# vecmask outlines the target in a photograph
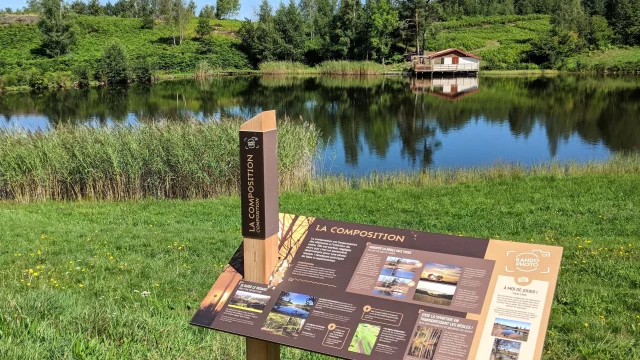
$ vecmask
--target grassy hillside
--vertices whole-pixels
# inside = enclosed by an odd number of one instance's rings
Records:
[[[531,49],[529,42],[543,35],[551,29],[548,16],[535,15],[533,16],[498,16],[466,19],[447,22],[442,25],[443,30],[438,34],[434,40],[428,43],[428,49],[434,51],[455,47],[472,52],[483,57],[482,68],[492,70],[508,70],[535,69],[539,66],[525,62],[526,53]]]
[[[551,29],[550,17],[543,15],[533,15],[529,16],[494,16],[464,19],[442,23],[442,30],[433,41],[429,42],[428,49],[434,51],[455,47],[472,52],[483,57],[482,67],[487,70],[521,70],[538,69],[539,65],[528,62],[527,54],[531,49],[530,42],[542,36],[546,36]],[[579,54],[567,60],[559,70],[595,72],[640,72],[640,47],[613,48],[608,50],[596,51]]]
[[[247,55],[240,50],[240,42],[234,33],[239,29],[241,22],[236,20],[213,20],[215,32],[201,40],[195,35],[196,18],[189,24],[183,44],[173,46],[172,29],[168,26],[159,22],[153,30],[140,29],[141,20],[129,18],[77,16],[76,23],[78,41],[69,54],[53,59],[45,56],[40,47],[41,43],[39,32],[31,17],[27,20],[6,14],[0,21],[0,89],[27,85],[30,74],[37,72],[47,75],[44,82],[70,85],[73,81],[72,69],[82,65],[94,68],[106,45],[116,41],[124,47],[132,65],[144,58],[148,59],[159,74],[175,75],[195,72],[197,63],[206,60],[214,69],[227,70],[249,70],[251,66]],[[530,15],[526,16],[503,16],[469,17],[438,24],[440,31],[427,42],[427,49],[433,51],[454,47],[473,52],[483,57],[482,67],[486,70],[523,70],[538,69],[539,65],[528,62],[527,53],[531,48],[531,41],[546,35],[551,28],[549,15]],[[635,72],[640,70],[640,48],[633,47],[579,54],[565,62],[561,70],[610,72],[615,71]],[[303,72],[308,73],[343,73],[345,69],[308,68],[304,66],[290,66],[285,63],[262,64],[260,69],[267,73]],[[369,65],[377,73],[402,67],[375,68]]]
[[[113,42],[118,42],[124,47],[132,64],[142,58],[148,58],[157,70],[173,73],[193,72],[198,62],[205,60],[214,67],[222,69],[247,69],[249,66],[246,55],[238,49],[238,41],[233,34],[240,27],[240,21],[232,20],[216,20],[211,23],[215,26],[215,32],[203,39],[198,39],[195,34],[196,19],[190,23],[183,43],[177,46],[173,44],[171,28],[161,23],[151,30],[140,29],[141,20],[110,17],[77,16],[77,27],[78,41],[69,54],[53,59],[44,55],[40,48],[41,41],[39,31],[35,25],[23,24],[10,24],[0,25],[0,74],[5,78],[5,86],[25,85],[25,73],[34,69],[47,73],[70,72],[74,67],[84,64],[93,67],[107,45]],[[11,83],[6,84],[7,74]]]
[[[213,201],[149,201],[136,203],[54,202],[24,205],[0,203],[0,331],[0,359],[72,358],[127,359],[149,358],[244,359],[244,341],[240,337],[193,327],[187,322],[240,242],[240,199],[226,198]],[[564,246],[564,256],[545,345],[543,360],[640,359],[640,254],[640,195],[636,172],[624,174],[604,174],[518,176],[453,184],[352,190],[327,195],[285,194],[281,197],[281,211],[354,222],[487,238],[495,238]],[[317,360],[330,358],[285,348],[283,360]]]

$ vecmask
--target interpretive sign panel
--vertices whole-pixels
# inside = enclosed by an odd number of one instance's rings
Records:
[[[280,213],[279,222],[279,260],[268,285],[244,281],[242,260],[239,251],[222,273],[192,319],[192,324],[348,359],[465,360],[540,359],[562,255],[562,248],[532,244],[461,237],[333,221]]]

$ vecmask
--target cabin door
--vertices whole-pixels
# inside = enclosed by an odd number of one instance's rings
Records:
[[[459,57],[455,56],[453,56],[452,59],[452,64],[456,65],[459,64]]]

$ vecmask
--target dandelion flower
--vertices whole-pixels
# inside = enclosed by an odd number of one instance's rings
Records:
[[[85,286],[82,284],[78,284],[79,289],[80,288],[83,288]]]
[[[588,323],[584,323],[584,326],[587,327],[590,325]]]

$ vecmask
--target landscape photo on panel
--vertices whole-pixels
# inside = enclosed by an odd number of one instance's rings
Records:
[[[493,344],[490,357],[490,360],[517,360],[520,354],[521,344],[520,342],[514,341],[498,338],[496,338]]]
[[[365,323],[360,323],[357,328],[347,351],[369,355],[370,355],[372,351],[381,329],[380,326],[373,325]]]
[[[450,306],[461,275],[462,267],[451,265],[447,265],[431,262],[427,262],[422,271],[413,299],[415,301],[439,305]]]
[[[272,334],[296,338],[304,325],[306,319],[309,315],[313,306],[317,301],[317,297],[290,292],[282,291],[275,304],[271,310],[261,330]]]
[[[412,338],[407,355],[422,359],[432,360],[434,358],[436,349],[443,331],[441,330],[423,326],[418,326]]]
[[[380,275],[377,280],[374,288],[372,292],[375,295],[379,295],[391,297],[393,298],[404,299],[406,296],[410,287],[414,286],[415,284],[411,279],[407,279],[399,277],[391,276]]]
[[[229,307],[258,313],[262,313],[268,302],[270,298],[270,296],[252,293],[238,290],[235,294],[229,301]]]
[[[402,278],[413,279],[415,272],[421,268],[423,263],[419,262],[421,261],[391,256],[387,256],[386,260],[380,275],[398,277]]]
[[[496,318],[494,322],[491,335],[497,337],[505,338],[506,339],[522,341],[526,342],[528,339],[531,327],[531,323],[500,318]]]

